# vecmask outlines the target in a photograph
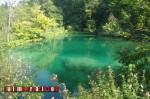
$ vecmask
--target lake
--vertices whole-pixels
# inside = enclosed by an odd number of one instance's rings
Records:
[[[115,54],[116,48],[120,47],[121,46],[125,46],[129,43],[132,43],[128,41],[104,38],[100,37],[96,37],[92,35],[70,35],[65,37],[56,39],[46,40],[41,42],[33,43],[28,44],[17,48],[14,53],[20,53],[20,57],[21,57],[29,62],[28,63],[32,69],[31,73],[35,75],[34,80],[35,84],[43,86],[56,86],[54,85],[62,86],[61,82],[62,83],[66,84],[67,89],[73,93],[77,92],[77,85],[80,83],[85,84],[83,85],[88,86],[88,75],[90,75],[92,71],[93,71],[98,68],[106,69],[109,64],[114,70],[118,66],[120,65],[116,59],[115,61]],[[44,93],[44,97],[45,99],[50,98],[53,96],[60,99],[63,97],[60,93]],[[58,78],[58,83],[50,79],[50,76],[54,74],[57,74]]]

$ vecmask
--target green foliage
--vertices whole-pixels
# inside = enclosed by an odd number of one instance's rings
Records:
[[[70,31],[82,31],[95,32],[100,31],[98,32],[103,33],[108,36],[110,35],[113,36],[117,36],[121,37],[130,38],[132,37],[139,38],[134,36],[137,35],[137,31],[143,31],[143,30],[149,33],[149,29],[150,27],[149,22],[150,18],[149,15],[150,11],[149,2],[146,0],[135,0],[131,2],[128,0],[123,0],[119,1],[113,0],[109,0],[105,1],[101,0],[63,0],[52,0],[55,2],[50,1],[46,1],[47,3],[48,4],[44,4],[43,8],[45,9],[45,13],[48,14],[49,12],[50,11],[61,14],[63,17],[64,26]],[[108,21],[111,16],[112,18],[112,16],[118,21]],[[60,13],[57,10],[53,4],[62,9]],[[141,32],[138,34],[144,34],[145,36],[145,33]],[[50,14],[53,15],[53,14],[54,13]],[[141,37],[144,38],[144,36]],[[61,15],[56,15],[59,16]]]
[[[54,5],[53,0],[48,0],[42,3],[42,10],[43,10],[45,15],[49,18],[51,18],[55,20],[59,25],[60,26],[64,25],[63,24],[63,19],[62,12],[61,8],[58,8],[58,7]]]
[[[88,31],[93,33],[94,31],[95,33],[96,29],[95,24],[96,26],[95,20],[88,20],[87,23],[87,27]]]
[[[150,57],[150,45],[148,44],[139,44],[135,45],[130,45],[120,48],[119,49],[117,52],[117,59],[119,59],[119,62],[123,64],[124,66],[128,66],[130,64],[135,64],[137,66],[137,70],[142,69],[146,69],[149,65],[150,67],[150,59],[149,61]]]
[[[119,24],[117,19],[115,18],[113,14],[110,14],[110,15],[108,19],[109,22],[107,23],[103,26],[104,32],[105,35],[116,36],[120,36],[124,34],[124,33],[121,28]]]
[[[150,40],[150,14],[150,2],[147,0],[119,0],[121,1],[113,0],[51,0],[29,0],[18,3],[21,5],[14,6],[11,13],[11,32],[12,41],[8,43],[4,42],[0,43],[0,86],[8,85],[12,86],[15,84],[22,86],[30,85],[34,85],[32,78],[25,77],[29,74],[28,64],[26,63],[21,64],[19,63],[21,59],[16,60],[7,59],[6,51],[10,48],[27,43],[33,41],[37,41],[42,40],[46,38],[53,38],[56,36],[60,36],[60,32],[64,31],[63,25],[69,31],[81,31],[85,30],[91,32],[103,31],[104,35],[111,36],[143,39],[147,41]],[[92,99],[103,98],[126,99],[143,98],[149,98],[150,94],[148,89],[150,69],[150,46],[148,42],[144,43],[145,44],[130,45],[120,49],[117,51],[119,62],[123,64],[123,74],[121,74],[122,80],[120,85],[115,81],[115,77],[112,70],[109,68],[107,74],[97,69],[90,77],[90,82],[91,88],[88,90],[84,89],[80,84],[79,87],[79,94],[78,98]],[[6,41],[6,31],[8,31],[8,26],[7,18],[10,13],[8,13],[7,5],[2,5],[0,8],[0,41]],[[87,66],[93,65],[94,62],[90,60],[86,63],[87,59],[85,59],[84,61],[78,60],[80,62],[75,64],[74,59],[68,59],[63,62],[68,70],[74,70],[68,66],[72,65],[77,70],[86,71]],[[29,95],[30,98],[37,98],[42,94],[32,94],[24,93],[25,97]],[[1,93],[5,99],[6,97],[7,99],[8,93]],[[52,56],[47,56],[48,58],[55,57],[56,55]],[[20,96],[20,93],[16,93],[15,96]],[[24,79],[24,83],[20,82]],[[18,70],[22,71],[21,74]],[[42,53],[43,56],[46,53]],[[12,68],[15,70],[12,72]],[[141,73],[145,70],[143,74]],[[81,66],[80,68],[77,66]],[[93,68],[90,69],[93,70]]]
[[[73,28],[69,30],[76,31],[82,31],[84,24],[85,26],[84,22],[85,18],[84,20],[84,15],[85,11],[84,13],[85,1],[83,0],[62,0],[64,1],[60,0],[54,0],[54,3],[56,6],[61,8],[63,13],[62,16],[63,14],[63,19],[64,25],[66,28],[67,30],[69,26],[70,27]]]
[[[120,25],[123,29],[124,31],[134,35],[137,35],[137,30],[149,29],[148,22],[149,19],[150,21],[150,18],[148,14],[150,10],[149,9],[148,4],[149,6],[149,2],[148,2],[145,0],[136,0],[131,2],[128,0],[122,0],[119,2],[115,1],[111,1],[114,2],[110,4],[110,6],[112,9],[112,11],[115,15],[118,20],[118,21]],[[144,34],[142,31],[140,34]]]
[[[146,89],[146,86],[149,85],[145,83],[145,74],[143,71],[143,75],[141,80],[137,79],[140,77],[137,73],[134,73],[134,65],[131,64],[129,67],[131,67],[126,71],[128,71],[127,75],[121,74],[122,79],[121,83],[122,81],[121,85],[118,86],[118,85],[115,80],[115,75],[114,77],[113,71],[109,66],[108,68],[108,72],[106,73],[102,72],[100,69],[93,72],[94,73],[90,76],[89,76],[91,88],[88,90],[83,88],[81,84],[78,86],[79,90],[79,95],[75,98],[80,99],[102,99],[100,98],[105,99],[132,99],[137,98],[148,99],[149,95],[148,89]],[[96,79],[93,79],[93,77],[95,78],[96,76]]]
[[[129,67],[130,69],[129,64],[133,64],[135,65],[134,72],[139,73],[137,74],[142,75],[142,71],[145,70],[145,79],[146,83],[149,83],[150,77],[149,78],[150,72],[150,47],[149,43],[145,42],[148,44],[143,43],[134,45],[129,45],[125,47],[119,48],[119,50],[117,50],[117,58],[121,64],[122,64],[124,65],[120,68],[122,72],[125,72],[123,73],[128,74],[127,70]],[[150,87],[148,86],[147,86],[148,88]],[[137,78],[140,79],[142,78]]]
[[[54,32],[56,27],[57,29],[58,27],[58,23],[54,20],[56,19],[46,17],[43,12],[43,11],[39,10],[42,8],[39,5],[35,4],[31,7],[28,5],[27,4],[24,8],[20,9],[17,9],[20,11],[18,11],[16,16],[20,17],[19,18],[15,20],[14,21],[12,24],[12,32],[15,33],[16,37],[16,39],[20,39],[21,41],[21,39],[26,40],[35,41],[39,40],[44,39],[46,38],[45,34],[51,32],[49,31]],[[24,16],[22,15],[26,14],[26,16]],[[23,14],[22,12],[23,10]]]
[[[0,48],[0,69],[1,67],[0,72],[0,85],[2,89],[0,89],[1,90],[6,86],[22,86],[26,87],[31,86],[36,86],[33,82],[33,77],[28,77],[29,74],[30,76],[30,71],[31,71],[30,67],[26,61],[22,61],[23,59],[18,57],[15,59],[10,58],[12,57],[8,58],[6,57],[9,56],[5,54],[10,53],[10,50],[9,52],[4,49]],[[0,91],[0,97],[3,99],[8,99],[8,97],[16,98],[20,97],[25,98],[30,98],[35,99],[44,97],[42,93],[37,93],[35,94],[26,92],[22,93],[13,93]]]
[[[1,8],[0,13],[0,32],[2,32],[6,31],[6,27],[7,23],[6,24],[7,20],[7,14],[8,10],[4,7],[6,6],[0,6],[0,10]]]
[[[36,19],[32,21],[34,21],[34,23],[33,27],[37,27],[43,30],[46,30],[48,27],[53,26],[57,26],[56,22],[55,24],[53,20],[51,20],[45,16],[44,15],[43,13],[39,13],[41,14],[37,15]]]
[[[0,43],[2,41],[6,41],[7,39],[6,40],[7,35],[6,37],[6,31],[8,30],[7,25],[8,21],[7,23],[7,16],[8,18],[7,12],[8,14],[8,9],[6,9],[6,6],[0,6]]]
[[[93,14],[97,13],[96,12],[96,10],[101,1],[102,0],[96,0],[90,1],[92,0],[87,0],[85,4],[85,14],[86,22],[87,30],[90,32],[95,32],[96,30],[96,22],[94,21],[97,21],[93,18]]]

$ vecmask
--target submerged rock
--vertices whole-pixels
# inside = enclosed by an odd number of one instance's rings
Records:
[[[71,58],[64,58],[62,61],[65,68],[72,71],[90,71],[94,70],[94,69],[99,67],[101,65],[98,63],[99,62],[95,60],[90,58],[78,58],[74,57],[76,58],[73,57]]]

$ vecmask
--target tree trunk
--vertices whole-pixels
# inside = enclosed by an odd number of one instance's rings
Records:
[[[10,1],[8,5],[7,3],[8,9],[8,18],[7,31],[7,42],[10,42],[10,34],[11,28],[10,26],[11,22],[10,24],[11,18],[11,14],[12,10],[11,12],[12,8],[10,3]]]

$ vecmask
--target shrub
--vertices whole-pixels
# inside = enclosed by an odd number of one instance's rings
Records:
[[[23,87],[31,86],[35,86],[35,84],[33,82],[33,77],[27,77],[29,76],[31,71],[30,67],[26,61],[25,60],[22,64],[22,58],[17,57],[16,59],[12,59],[11,56],[9,56],[9,52],[4,49],[0,48],[0,86],[1,86],[0,90],[1,90],[5,87],[3,86],[25,86]],[[21,98],[25,98],[38,99],[42,97],[44,95],[41,93],[30,93],[26,92],[22,93],[16,92],[18,93],[6,92],[0,91],[0,98],[4,99],[8,99],[10,97],[14,99],[18,99],[19,97]],[[8,52],[8,54],[6,54],[7,52]],[[18,54],[17,56],[19,56]]]
[[[145,71],[143,71],[143,74],[140,80],[139,79],[140,75],[137,75],[139,74],[135,72],[135,65],[130,63],[127,75],[123,74],[123,73],[119,75],[123,78],[121,80],[121,84],[119,85],[116,83],[115,78],[113,71],[109,66],[107,72],[104,72],[99,69],[93,72],[93,73],[90,77],[89,75],[90,82],[88,83],[92,86],[88,89],[83,88],[81,84],[78,86],[79,92],[77,99],[135,99],[139,98],[146,99],[146,98],[148,99],[150,94],[148,88],[147,90],[147,85],[145,79]]]

